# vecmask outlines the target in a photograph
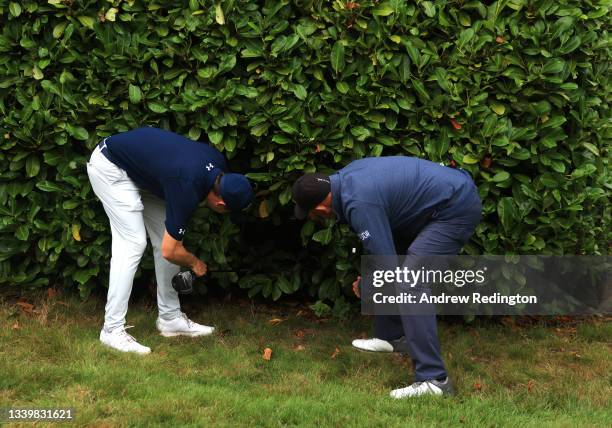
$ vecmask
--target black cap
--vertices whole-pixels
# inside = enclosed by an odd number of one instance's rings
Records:
[[[295,182],[292,189],[292,195],[293,199],[296,204],[294,209],[295,217],[301,220],[307,217],[309,211],[322,202],[327,196],[331,190],[331,185],[329,176],[321,173],[310,173],[304,175]]]

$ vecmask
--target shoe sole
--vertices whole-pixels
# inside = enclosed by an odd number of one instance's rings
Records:
[[[151,349],[147,352],[128,351],[118,349],[105,343],[100,341],[101,344],[105,347],[112,350],[117,352],[134,354],[139,355],[147,355],[151,353]]]
[[[438,394],[428,393],[417,395],[412,395],[414,396],[407,395],[400,397],[390,396],[392,399],[397,400],[409,399],[422,397],[426,397],[426,396],[430,397],[447,398],[451,398],[455,396],[455,392],[443,392],[442,394]]]
[[[351,345],[352,347],[353,348],[361,352],[370,353],[392,353],[395,351],[377,350],[370,350],[362,348],[357,347],[353,345]]]
[[[179,336],[194,337],[199,337],[208,336],[212,335],[215,331],[208,333],[196,333],[176,332],[160,332],[160,335],[164,337],[175,337]]]

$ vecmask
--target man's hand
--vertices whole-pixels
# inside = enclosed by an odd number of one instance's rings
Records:
[[[181,266],[188,267],[193,271],[196,276],[200,277],[206,274],[207,268],[206,264],[201,260],[191,253],[183,246],[182,242],[175,239],[165,231],[161,246],[162,256],[167,260],[174,264]]]
[[[197,259],[195,263],[190,267],[193,272],[197,277],[201,277],[205,275],[207,271],[207,266],[204,262],[199,259]]]
[[[353,291],[356,296],[356,297],[361,298],[359,285],[361,280],[361,276],[358,276],[356,280],[353,282],[352,287]]]

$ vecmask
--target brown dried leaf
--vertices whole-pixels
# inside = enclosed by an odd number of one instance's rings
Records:
[[[528,392],[532,392],[532,391],[535,386],[535,381],[533,380],[529,380],[527,387],[528,391]]]
[[[270,348],[265,348],[263,354],[263,359],[267,361],[271,360],[272,354],[272,349]]]
[[[334,351],[330,357],[330,358],[334,359],[339,355],[340,351],[340,350],[337,346]]]
[[[302,330],[298,330],[295,332],[295,336],[297,336],[299,338],[304,338],[305,334],[306,333]]]
[[[272,325],[274,326],[279,324],[286,320],[284,319],[278,318],[274,318],[269,320],[268,319],[268,324]]]
[[[20,326],[18,322],[16,320],[15,322],[12,326],[13,331],[14,330],[16,330],[20,329]]]
[[[475,382],[473,385],[474,390],[479,391],[481,391],[483,386],[480,382]]]
[[[19,307],[21,311],[27,314],[32,314],[33,312],[34,307],[32,304],[22,301],[20,301],[16,303]]]

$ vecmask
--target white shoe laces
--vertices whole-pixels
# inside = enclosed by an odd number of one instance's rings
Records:
[[[194,322],[189,319],[185,313],[181,312],[181,316],[187,323],[189,329],[191,329],[194,323]]]
[[[126,330],[135,327],[133,326],[124,326],[121,332],[119,332],[119,335],[123,338],[127,340],[129,342],[133,342],[138,343],[135,338],[128,333],[127,334]]]
[[[406,388],[404,389],[408,390],[412,390],[416,392],[423,391],[423,393],[428,392],[434,393],[436,391],[432,388],[435,387],[439,389],[441,389],[439,387],[430,381],[417,381],[419,382],[415,382]]]

